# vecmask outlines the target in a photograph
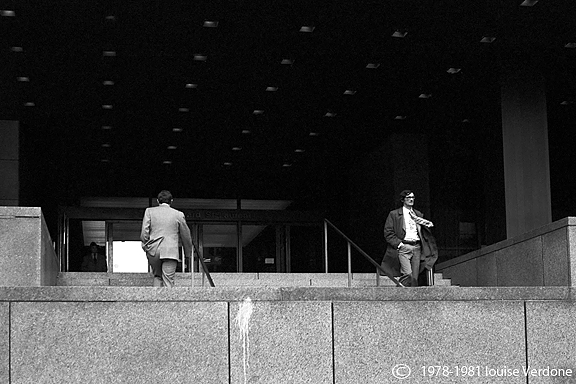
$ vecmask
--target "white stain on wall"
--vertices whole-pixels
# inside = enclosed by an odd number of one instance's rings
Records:
[[[249,366],[249,326],[250,318],[253,312],[253,304],[250,298],[248,297],[240,304],[236,320],[236,324],[240,332],[240,335],[243,346],[243,359],[244,381],[245,384],[247,383],[247,374]]]

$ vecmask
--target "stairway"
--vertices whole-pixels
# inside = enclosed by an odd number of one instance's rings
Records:
[[[348,287],[348,274],[342,273],[211,273],[212,277],[216,287],[315,287]],[[57,286],[152,286],[152,277],[145,273],[111,273],[89,272],[62,272],[58,274]],[[353,273],[352,278],[352,287],[373,287],[377,286],[375,273]],[[176,273],[176,286],[192,286],[190,273]],[[441,273],[435,273],[434,280],[434,286],[452,286],[450,279],[444,279]],[[385,277],[380,277],[380,287],[393,287],[396,285],[391,280]],[[196,273],[194,277],[194,286],[202,287],[202,274]],[[208,281],[204,278],[204,286],[209,287]]]

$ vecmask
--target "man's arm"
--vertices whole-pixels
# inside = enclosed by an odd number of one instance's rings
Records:
[[[140,238],[140,239],[143,245],[144,244],[150,239],[150,222],[151,222],[149,210],[147,209],[146,209],[143,220]]]
[[[402,241],[398,237],[395,230],[394,223],[393,212],[390,212],[386,220],[384,228],[384,235],[387,242],[393,247],[397,249],[400,245]]]
[[[184,247],[184,253],[185,257],[191,257],[192,253],[192,240],[190,230],[186,222],[184,214],[181,211],[179,217],[178,223],[179,221],[179,232],[183,247]]]

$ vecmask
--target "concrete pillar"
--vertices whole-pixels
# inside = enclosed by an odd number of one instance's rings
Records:
[[[19,206],[19,125],[18,121],[0,120],[0,206]]]
[[[507,237],[510,238],[547,224],[551,222],[551,200],[546,97],[544,80],[539,73],[530,69],[522,69],[507,74],[503,79],[501,95],[504,169]]]

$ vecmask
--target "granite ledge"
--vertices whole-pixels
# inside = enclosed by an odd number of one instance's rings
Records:
[[[0,287],[0,302],[174,302],[234,302],[241,301],[249,297],[254,301],[555,301],[576,301],[576,288],[568,287],[464,287],[442,286],[411,288],[384,287],[336,288],[314,287],[231,287],[202,288],[196,287],[177,287],[172,289],[151,287],[119,287],[115,286],[85,287],[55,286],[57,287]]]

